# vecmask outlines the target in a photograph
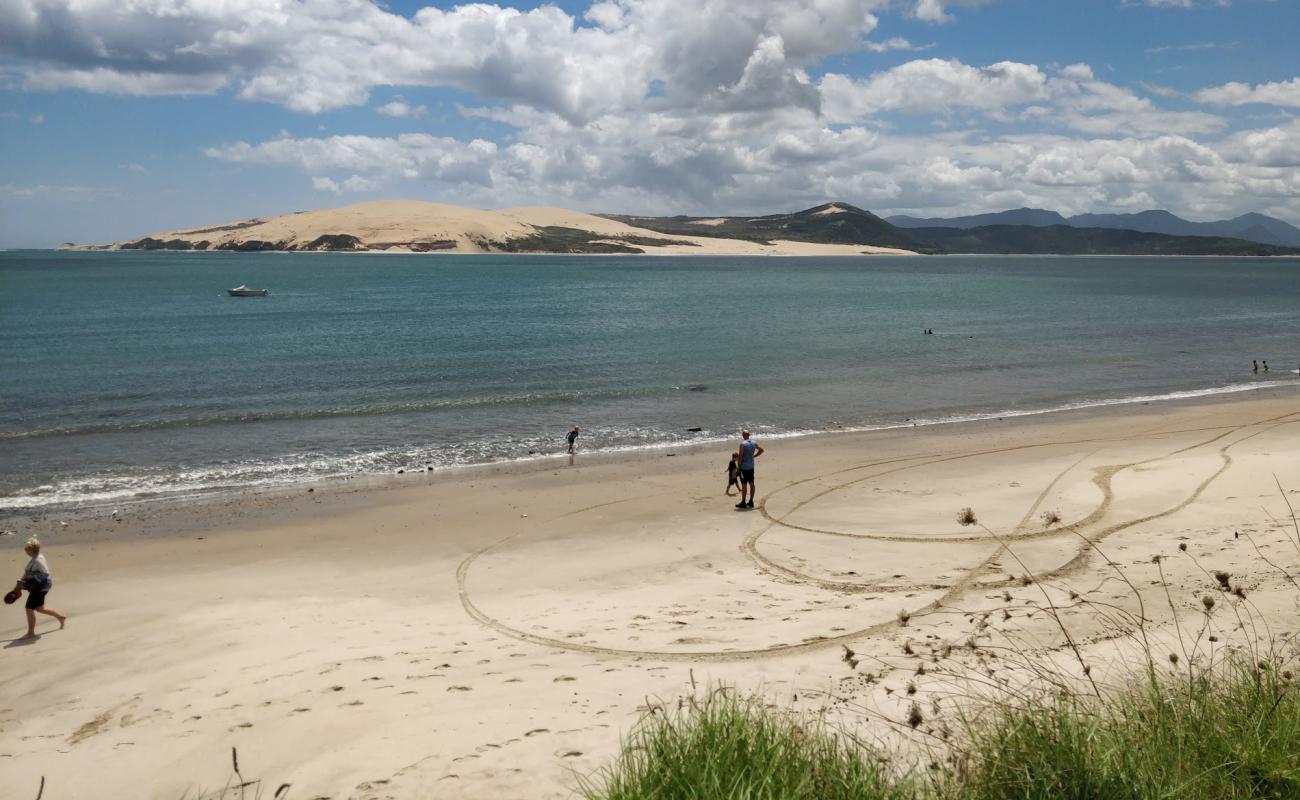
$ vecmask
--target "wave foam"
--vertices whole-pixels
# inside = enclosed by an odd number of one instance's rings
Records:
[[[521,463],[564,457],[556,437],[509,438],[504,436],[439,448],[416,447],[343,454],[303,453],[280,459],[241,461],[176,470],[159,470],[130,475],[100,474],[81,476],[57,483],[0,492],[0,512],[10,513],[195,496],[230,491],[270,489],[345,478],[431,470],[440,471],[494,463]],[[1094,408],[1212,397],[1265,389],[1295,389],[1297,385],[1273,383],[1240,384],[1155,394],[1090,399],[1031,409],[1009,409],[830,428],[787,429],[756,427],[754,433],[768,439],[787,439],[830,433],[852,433],[1041,415]],[[614,454],[721,443],[732,439],[736,432],[703,430],[689,436],[650,427],[617,429],[590,429],[584,432],[585,452]]]

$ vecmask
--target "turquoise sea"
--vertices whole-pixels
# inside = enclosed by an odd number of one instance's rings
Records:
[[[1300,259],[1049,257],[1038,256],[803,258],[97,253],[10,251],[0,257],[0,513],[190,494],[372,473],[560,456],[565,431],[580,423],[583,451],[655,448],[730,438],[742,424],[767,437],[830,430],[921,424],[1150,399],[1300,386]],[[241,284],[271,289],[267,298],[230,298],[224,288]],[[1269,374],[1251,372],[1251,359],[1268,360]]]

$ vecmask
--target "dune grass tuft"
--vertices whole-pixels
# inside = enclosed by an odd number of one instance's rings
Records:
[[[1094,798],[1098,800],[1231,800],[1300,798],[1300,691],[1292,681],[1274,669],[1240,660],[1225,663],[1219,671],[1199,673],[1191,681],[1160,678],[1153,672],[1131,688],[1101,702],[1064,692],[1037,705],[995,707],[993,717],[970,729],[967,766],[955,773],[942,795],[967,800],[1032,800],[1054,798]]]
[[[641,800],[645,798],[767,800],[901,800],[917,796],[904,784],[888,780],[878,759],[857,744],[815,722],[800,719],[788,712],[771,710],[753,699],[738,698],[734,693],[718,689],[678,710],[654,709],[643,718],[624,743],[622,754],[613,765],[581,783],[582,795],[590,800]]]

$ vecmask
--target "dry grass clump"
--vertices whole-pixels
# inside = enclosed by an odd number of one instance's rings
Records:
[[[246,780],[241,773],[237,748],[231,747],[232,778],[222,788],[214,791],[199,791],[193,795],[186,794],[187,800],[191,797],[195,800],[251,800],[262,800],[268,787],[259,779]],[[289,783],[281,783],[270,796],[271,800],[287,800],[291,786]]]

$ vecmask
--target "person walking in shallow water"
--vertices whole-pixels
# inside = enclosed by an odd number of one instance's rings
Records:
[[[566,439],[568,443],[568,454],[575,454],[576,441],[580,433],[580,427],[576,424],[566,436]]]
[[[735,505],[736,509],[753,508],[756,494],[755,476],[754,472],[756,459],[763,454],[764,450],[758,443],[750,438],[751,434],[749,430],[741,430],[742,439],[736,455],[740,462],[740,502]]]
[[[45,607],[45,599],[52,586],[52,581],[46,559],[41,553],[41,543],[33,536],[27,542],[24,549],[29,558],[22,577],[15,586],[16,590],[21,589],[26,591],[28,596],[25,605],[28,630],[23,638],[35,638],[36,612],[57,618],[61,630],[64,626],[67,618],[54,609]]]

